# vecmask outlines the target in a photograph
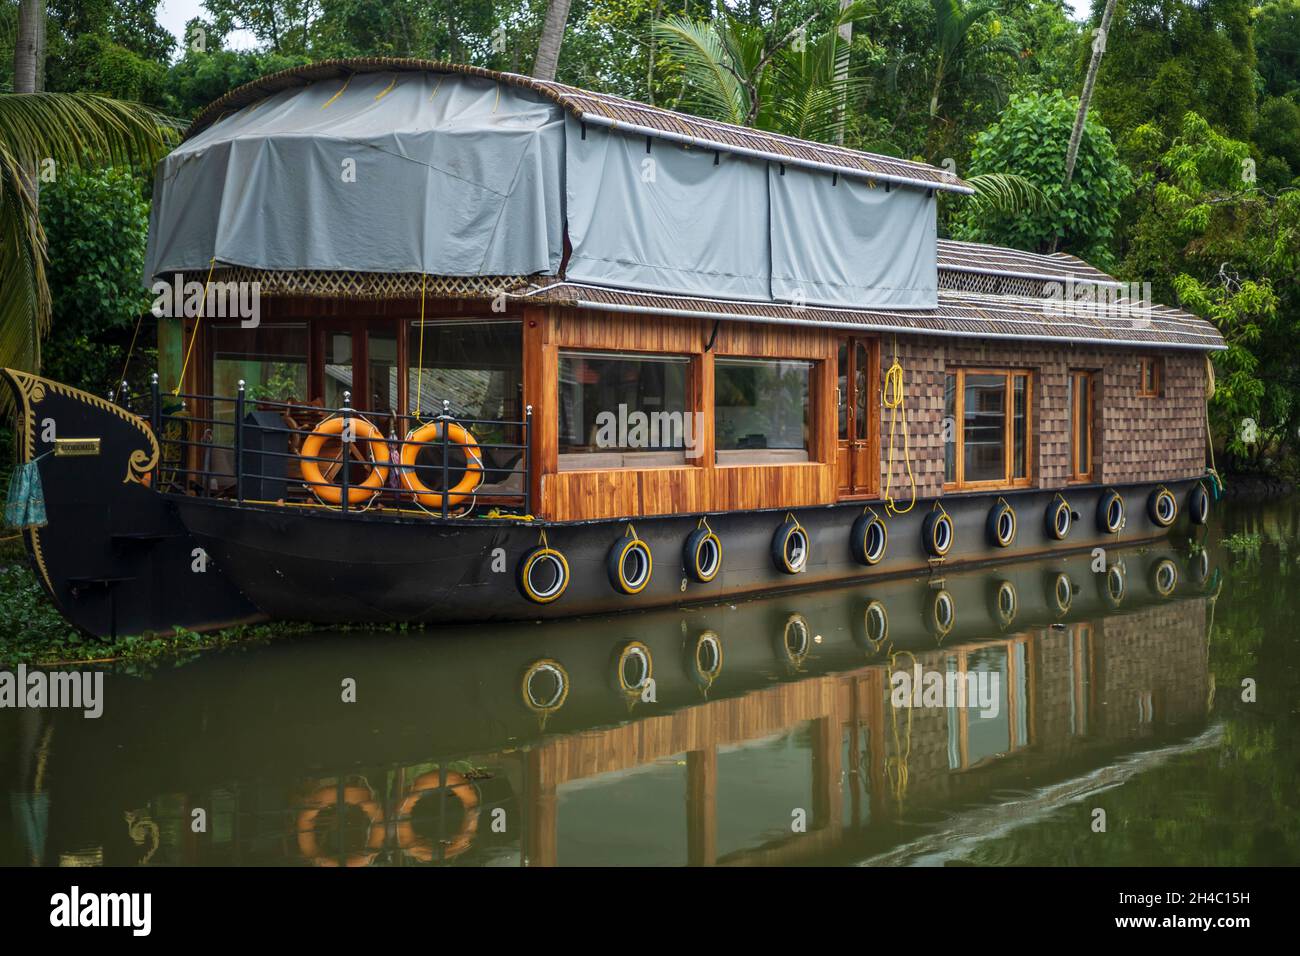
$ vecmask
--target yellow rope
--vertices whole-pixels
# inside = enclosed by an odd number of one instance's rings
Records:
[[[897,715],[898,708],[891,703],[891,719],[894,742],[894,755],[886,758],[885,769],[900,812],[908,786],[910,773],[909,767],[912,731],[913,707],[907,706],[906,741],[906,749],[904,750],[899,734]],[[896,671],[898,658],[905,653],[916,664],[915,656],[910,651],[890,652],[890,676]]]
[[[1205,359],[1206,363],[1207,383],[1205,400],[1206,432],[1206,440],[1210,461],[1210,473],[1218,484],[1220,492],[1223,487],[1223,482],[1217,470],[1214,454],[1209,402],[1216,390],[1215,372],[1210,355],[1207,353]]]
[[[417,360],[417,399],[415,413],[415,417],[421,426],[425,424],[422,414],[423,355],[425,324],[425,276],[422,272],[421,277],[419,354]]]
[[[210,261],[210,266],[204,286],[203,293],[203,299],[191,335],[191,339],[184,360],[182,370],[173,394],[175,396],[180,394],[186,375],[195,342],[198,336],[201,320],[206,311],[206,303],[208,290],[215,263],[215,255]]]
[[[339,90],[322,105],[321,110],[327,108],[337,100],[343,93],[347,89],[352,77],[351,73],[345,80],[345,82]]]
[[[887,512],[891,514],[904,514],[911,510],[916,500],[916,483],[911,464],[905,404],[904,370],[898,359],[897,341],[895,336],[893,363],[886,373],[883,392],[884,403],[891,413],[885,496]],[[901,417],[902,426],[904,459],[911,488],[911,497],[907,508],[898,508],[890,492],[895,459],[894,454],[895,430]]]

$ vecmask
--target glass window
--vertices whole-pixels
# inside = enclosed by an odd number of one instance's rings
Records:
[[[397,337],[392,334],[369,333],[368,338],[368,384],[370,395],[366,408],[374,412],[384,415],[396,412],[398,408],[399,375],[397,357]]]
[[[412,322],[408,329],[407,389],[410,414],[425,420],[442,413],[444,401],[448,402],[453,417],[494,421],[521,421],[523,417],[522,382],[522,329],[518,321],[493,321],[475,318],[460,320],[427,320],[422,331],[419,322]],[[387,355],[376,353],[372,338],[371,353],[371,378],[389,364]]]
[[[714,361],[715,441],[719,461],[808,460],[809,432],[811,361],[719,357]]]
[[[958,385],[958,376],[951,372],[946,375],[945,386],[945,416],[943,424],[943,432],[945,452],[945,482],[957,482],[957,440],[956,405]]]
[[[945,440],[945,468],[946,481],[957,486],[1027,484],[1030,478],[1029,459],[1031,417],[1030,374],[1024,371],[960,369],[947,373],[945,381]]]
[[[324,400],[326,408],[342,408],[344,401],[344,392],[352,392],[354,379],[353,364],[353,339],[350,332],[325,332],[324,380],[325,388]],[[351,395],[352,407],[363,408],[367,407],[359,395]]]
[[[1005,479],[1007,394],[1005,375],[969,374],[965,375],[963,433],[964,482],[996,481]]]
[[[1145,397],[1157,397],[1161,394],[1163,386],[1163,360],[1156,357],[1144,357],[1139,360],[1139,394]]]
[[[559,447],[562,468],[603,468],[684,462],[686,448],[693,447],[697,436],[693,417],[687,414],[687,386],[691,361],[686,356],[672,356],[566,351],[559,356]]]
[[[1070,478],[1077,480],[1090,478],[1092,470],[1092,453],[1093,377],[1091,373],[1074,371],[1068,375],[1068,398],[1071,416],[1070,463]]]
[[[254,329],[219,325],[211,327],[212,359],[211,374],[213,396],[235,398],[240,379],[246,382],[246,396],[250,401],[303,402],[308,401],[308,330],[304,323],[265,323]],[[233,422],[234,405],[226,402],[213,402],[213,417]],[[223,425],[214,428],[214,441],[227,444],[233,443],[233,428]]]

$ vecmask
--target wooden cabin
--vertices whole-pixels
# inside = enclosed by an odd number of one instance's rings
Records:
[[[933,192],[963,186],[939,168],[732,127],[553,83],[440,64],[368,60],[321,64],[281,73],[234,91],[201,113],[186,137],[190,143],[248,114],[286,112],[312,90],[314,111],[353,109],[363,115],[407,84],[426,94],[460,82],[517,98],[519,110],[544,104],[578,133],[569,155],[600,136],[606,165],[613,150],[640,177],[644,160],[690,166],[645,205],[668,219],[666,235],[650,236],[641,262],[573,266],[601,253],[564,232],[554,274],[459,276],[442,272],[262,269],[247,249],[205,246],[197,260],[152,259],[151,280],[180,265],[189,282],[257,282],[261,293],[261,325],[248,330],[236,318],[162,319],[159,334],[163,385],[174,386],[194,340],[184,392],[232,396],[240,378],[255,392],[337,408],[349,389],[354,407],[379,415],[430,415],[448,401],[453,414],[517,421],[534,408],[533,513],[553,521],[797,507],[904,496],[935,497],[949,493],[1198,478],[1205,470],[1206,353],[1223,345],[1212,325],[1182,311],[1133,300],[1117,280],[1066,254],[1044,255],[933,238]],[[805,177],[867,214],[886,197],[908,193],[898,236],[868,227],[857,238],[861,250],[931,257],[909,274],[906,292],[888,295],[835,287],[815,267],[800,289],[830,288],[842,306],[777,293],[759,301],[739,279],[733,297],[712,295],[714,262],[646,289],[646,278],[686,267],[653,259],[672,252],[677,228],[700,232],[687,252],[736,241],[738,232],[768,218],[767,210],[740,215],[731,206],[703,216],[698,205],[719,187],[709,179],[723,157],[755,176]],[[595,415],[622,406],[631,414],[679,413],[699,426],[691,449],[678,437],[653,446],[597,445]],[[895,359],[901,365],[908,448],[903,449],[901,413],[889,451],[890,410],[881,399],[884,377]],[[603,242],[630,206],[605,215],[597,199],[582,227]],[[891,272],[857,259],[862,284]],[[255,128],[230,139],[235,145],[259,135],[272,144],[275,135]],[[577,203],[570,173],[567,226],[572,230]],[[348,228],[322,212],[322,227]],[[880,306],[850,308],[854,295]],[[920,308],[888,301],[910,297]]]

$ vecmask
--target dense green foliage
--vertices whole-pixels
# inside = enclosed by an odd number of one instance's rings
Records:
[[[1212,406],[1219,448],[1237,468],[1278,469],[1294,459],[1300,420],[1299,292],[1296,284],[1300,173],[1300,0],[1120,0],[1110,31],[1073,182],[1062,187],[1065,148],[1105,0],[1095,0],[1088,22],[1075,21],[1061,0],[860,0],[845,14],[839,0],[572,0],[557,79],[666,106],[944,165],[989,187],[984,202],[945,199],[941,206],[941,233],[1031,249],[1059,247],[1152,288],[1158,299],[1194,309],[1219,324],[1233,347],[1216,360],[1219,389]],[[210,0],[178,41],[157,25],[158,0],[55,0],[49,6],[49,88],[91,90],[141,100],[186,121],[227,90],[265,74],[321,58],[375,55],[445,59],[525,73],[530,70],[548,3],[540,0],[504,7],[480,0]],[[86,363],[83,356],[99,342],[119,346],[129,295],[92,303],[85,297],[96,281],[123,291],[129,250],[94,245],[89,227],[69,247],[53,250],[55,297],[70,330],[50,344],[50,362],[85,367],[85,383],[103,391],[112,362]],[[124,184],[116,192],[80,187],[81,214],[117,238],[129,233]],[[8,77],[13,6],[0,6],[0,84]],[[1256,420],[1261,440],[1247,446],[1239,438],[1243,418]],[[66,228],[57,223],[61,197],[47,215],[54,233]],[[76,276],[81,264],[94,262],[93,279]],[[76,255],[77,268],[58,265],[63,255]],[[841,17],[851,36],[836,36]]]
[[[1078,105],[1058,91],[1014,96],[998,120],[976,137],[970,165],[971,175],[1013,170],[1039,187],[1051,205],[1040,212],[993,215],[966,206],[955,215],[952,231],[957,238],[982,240],[1034,251],[1048,252],[1054,237],[1060,235],[1062,246],[1104,268],[1112,263],[1112,251],[1121,205],[1132,192],[1131,178],[1105,128],[1089,116],[1076,162],[1075,174],[1068,188],[1063,186],[1067,147]]]
[[[114,383],[124,367],[126,352],[140,317],[150,306],[151,297],[141,282],[148,222],[148,204],[141,195],[139,180],[119,168],[93,172],[69,171],[42,191],[41,217],[46,230],[50,259],[48,271],[52,297],[53,327],[45,346],[44,372],[56,379],[100,394]],[[137,355],[135,370],[137,375],[153,365],[147,355]]]

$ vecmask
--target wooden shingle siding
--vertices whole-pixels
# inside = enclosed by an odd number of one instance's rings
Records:
[[[921,496],[941,495],[944,476],[943,418],[945,368],[958,366],[1027,369],[1036,372],[1032,425],[1031,466],[1035,487],[1064,488],[1068,483],[1070,446],[1070,415],[1067,377],[1070,370],[1099,371],[1094,408],[1094,438],[1098,459],[1094,479],[1100,483],[1126,483],[1193,477],[1205,471],[1205,354],[1179,351],[1150,352],[1165,359],[1164,394],[1155,398],[1139,397],[1139,357],[1145,353],[1128,349],[1075,349],[1011,343],[981,344],[930,338],[898,337],[898,355],[905,372],[908,423],[913,472]],[[888,476],[887,457],[890,412],[882,409],[882,489]],[[896,455],[892,488],[907,491],[907,477],[901,454]],[[894,341],[886,335],[881,349],[882,371],[893,363]]]

